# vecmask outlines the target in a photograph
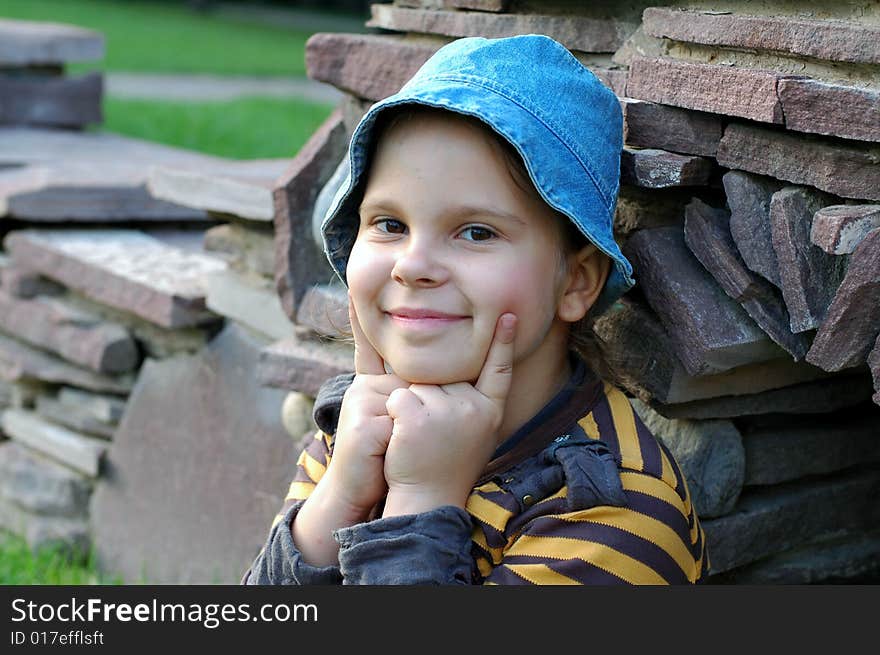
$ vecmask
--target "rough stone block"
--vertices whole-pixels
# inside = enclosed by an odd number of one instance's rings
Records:
[[[806,585],[851,583],[864,584],[866,580],[876,581],[880,576],[880,532],[872,531],[866,534],[859,530],[844,535],[820,540],[730,571],[724,574],[709,577],[707,581],[712,584],[761,585]]]
[[[82,408],[63,403],[54,397],[44,394],[38,394],[35,401],[35,408],[36,413],[52,422],[81,434],[112,440],[116,426],[99,420]]]
[[[130,583],[142,578],[154,584],[236,584],[264,543],[268,529],[290,483],[298,454],[281,422],[282,390],[261,389],[251,377],[263,341],[231,323],[197,356],[179,356],[162,361],[146,360],[108,456],[106,470],[92,495],[91,513],[96,554],[100,570],[118,574]]]
[[[9,382],[26,381],[30,382],[37,381],[50,384],[65,384],[101,392],[125,394],[132,388],[134,379],[131,373],[112,376],[95,372],[65,361],[55,356],[27,345],[0,333],[0,377]]]
[[[880,200],[880,146],[787,132],[776,131],[757,126],[733,123],[727,126],[717,151],[717,161],[723,167],[747,171],[798,184],[809,185],[839,196],[861,200]]]
[[[652,189],[683,186],[702,186],[708,184],[713,170],[713,162],[709,159],[697,156],[677,154],[656,149],[636,149],[625,147],[621,153],[621,184],[625,184]]]
[[[818,479],[744,490],[733,513],[702,522],[710,555],[712,574],[721,573],[806,544],[823,536],[829,536],[846,529],[863,530],[876,529],[880,520],[880,505],[876,501],[880,488],[880,471],[875,468],[853,473],[841,474]]]
[[[216,320],[205,308],[203,275],[226,268],[223,261],[207,254],[187,252],[170,246],[137,230],[101,230],[20,230],[9,233],[3,242],[14,261],[29,269],[37,271],[98,302],[130,312],[164,327],[186,327]]]
[[[723,175],[722,181],[730,211],[730,231],[746,266],[781,289],[778,264],[773,246],[770,218],[770,204],[773,194],[783,188],[783,183],[769,178],[754,175],[740,171],[729,171]]]
[[[650,190],[628,185],[622,185],[619,192],[614,218],[613,227],[621,245],[627,235],[639,229],[672,225],[683,227],[684,208],[692,198],[692,189],[678,189],[674,188]]]
[[[17,505],[0,497],[0,527],[23,537],[33,552],[45,548],[57,548],[67,555],[84,559],[88,554],[91,542],[88,519],[38,515],[23,509]]]
[[[79,128],[103,122],[102,107],[103,78],[101,73],[90,73],[79,77],[23,75],[6,76],[0,74],[0,124],[15,125],[34,125],[65,128]]]
[[[870,232],[854,250],[845,276],[829,306],[806,357],[807,361],[825,370],[835,371],[864,364],[880,332],[880,227]]]
[[[643,30],[653,36],[691,43],[748,49],[763,49],[841,62],[880,63],[880,28],[871,24],[797,16],[750,15],[737,12],[704,11],[662,7],[648,7],[643,12]]]
[[[45,515],[57,515],[71,517],[87,517],[89,501],[92,490],[91,481],[67,467],[57,463],[39,452],[15,441],[0,442],[0,496],[30,512]]]
[[[228,270],[211,273],[205,276],[206,302],[208,308],[217,314],[238,322],[272,340],[282,339],[293,334],[294,327],[292,322],[285,313],[271,281],[256,276]]]
[[[376,101],[393,94],[401,88],[444,42],[444,40],[408,40],[401,36],[362,34],[316,33],[307,40],[305,59],[308,76],[313,79],[330,84],[340,90],[365,99]]]
[[[101,470],[101,464],[107,449],[107,442],[79,434],[45,420],[35,413],[18,409],[7,409],[0,416],[3,431],[11,438],[18,441],[91,478],[97,477]]]
[[[687,481],[693,503],[701,519],[725,515],[732,510],[742,489],[746,462],[741,435],[732,422],[724,420],[695,421],[668,419],[637,399],[632,399],[631,403],[648,429],[668,447],[681,467]]]
[[[328,379],[354,370],[354,353],[353,344],[318,341],[297,336],[285,339],[272,344],[261,351],[257,368],[258,381],[264,386],[273,387],[299,392],[314,398],[322,384]]]
[[[334,274],[322,250],[312,237],[313,210],[321,189],[337,168],[347,149],[349,137],[345,129],[341,110],[336,109],[296,155],[286,170],[277,181],[273,194],[275,205],[274,231],[275,237],[275,283],[284,311],[291,320],[295,321],[299,305],[308,288],[317,283],[323,283],[331,279]]]
[[[688,110],[656,103],[637,100],[630,98],[620,98],[624,121],[624,144],[641,148],[654,148],[679,153],[714,157],[723,133],[723,121],[718,115]]]
[[[813,215],[823,207],[835,203],[832,198],[811,188],[785,187],[773,195],[770,205],[770,217],[772,241],[779,269],[782,294],[790,315],[790,327],[793,332],[802,332],[816,328],[822,321],[847,269],[847,259],[830,255],[811,243],[810,236]]]
[[[878,436],[878,423],[880,412],[868,416],[852,418],[845,416],[815,416],[805,420],[793,421],[790,427],[767,427],[742,433],[745,451],[745,485],[772,485],[817,475],[823,475],[840,471],[860,465],[880,461],[880,440]]]
[[[627,79],[626,93],[627,97],[690,109],[743,118],[761,122],[783,124],[782,108],[777,93],[777,83],[783,76],[771,70],[738,68],[677,60],[663,57],[651,58],[637,56],[632,59]]]
[[[784,111],[786,129],[835,136],[843,138],[876,142],[880,140],[880,91],[808,79],[782,79],[778,86],[778,93]]]
[[[99,32],[72,25],[58,23],[0,19],[0,67],[18,67],[61,64],[73,62],[101,60],[105,56],[104,36]]]
[[[46,298],[20,299],[0,290],[0,328],[22,340],[55,353],[63,358],[101,373],[115,374],[133,371],[141,363],[137,343],[123,326],[104,321],[99,317],[85,313],[66,304],[58,298]]]
[[[204,232],[203,246],[206,251],[224,258],[232,270],[252,272],[265,277],[274,278],[275,270],[274,231],[271,227],[253,223],[245,224],[231,222],[214,226]]]
[[[814,414],[831,412],[851,407],[867,400],[871,394],[871,382],[866,375],[836,375],[809,381],[793,383],[779,388],[718,397],[671,404],[652,403],[652,407],[663,416],[696,420],[739,417],[771,413],[786,414]]]
[[[815,213],[811,226],[810,239],[813,244],[818,246],[827,253],[837,255],[852,253],[856,247],[869,232],[876,228],[880,227],[880,205],[857,205],[845,204],[824,207]]]
[[[670,339],[657,316],[643,303],[626,296],[597,318],[593,326],[604,365],[609,371],[609,376],[619,385],[644,402],[688,405],[697,400],[736,397],[789,386],[831,375],[818,368],[802,362],[794,362],[789,356],[735,368],[725,372],[712,375],[694,376],[688,374],[676,356]]]
[[[778,289],[756,274],[747,270],[729,230],[729,214],[726,210],[713,208],[697,198],[686,207],[684,232],[687,245],[701,263],[730,297],[738,302],[771,339],[792,355],[795,361],[802,360],[810,345],[809,337],[805,334],[793,334],[790,328],[790,318],[784,301]]]
[[[572,50],[597,53],[610,53],[616,51],[636,28],[637,24],[613,17],[601,18],[579,15],[545,15],[538,13],[522,13],[500,14],[481,11],[471,12],[405,8],[387,4],[371,4],[371,17],[365,26],[400,32],[411,32],[423,34],[436,34],[449,37],[460,37],[479,36],[487,38],[495,38],[534,33],[544,34],[553,38]]]
[[[870,369],[872,375],[874,388],[876,392],[872,397],[873,402],[880,406],[880,334],[878,337],[871,351],[868,356],[867,363]]]
[[[98,420],[105,423],[114,424],[118,423],[124,413],[126,405],[126,400],[117,396],[95,393],[71,387],[62,387],[58,393],[58,401],[70,409],[77,408]]]
[[[288,159],[268,159],[264,160],[234,161],[215,168],[158,166],[151,169],[147,182],[147,188],[154,197],[180,205],[217,213],[227,214],[255,221],[272,221],[274,214],[272,191],[276,180],[288,164]]]
[[[777,358],[784,352],[773,343],[741,306],[727,295],[688,249],[682,231],[674,226],[640,230],[631,235],[624,247],[624,253],[632,263],[646,299],[663,324],[673,343],[677,357],[691,375],[704,375],[722,372],[736,367]]]

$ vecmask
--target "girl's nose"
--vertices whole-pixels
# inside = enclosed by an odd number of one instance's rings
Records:
[[[425,242],[420,243],[415,240],[410,240],[408,244],[398,252],[391,274],[392,278],[398,283],[409,286],[435,286],[441,284],[447,280],[449,275],[447,266],[442,262],[438,252],[438,246]]]

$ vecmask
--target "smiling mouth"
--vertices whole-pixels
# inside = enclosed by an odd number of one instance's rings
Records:
[[[458,316],[450,315],[421,313],[413,315],[396,314],[391,312],[386,312],[386,315],[396,324],[403,327],[418,329],[427,329],[448,327],[453,324],[470,319],[466,316]]]

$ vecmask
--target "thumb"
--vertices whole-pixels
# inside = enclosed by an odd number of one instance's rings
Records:
[[[488,352],[487,357],[475,386],[478,391],[495,402],[503,406],[510,388],[514,355],[514,341],[517,318],[513,313],[504,313],[497,322],[493,340]]]

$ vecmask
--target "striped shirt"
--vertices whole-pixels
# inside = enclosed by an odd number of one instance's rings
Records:
[[[684,584],[700,582],[709,568],[704,535],[690,498],[687,483],[671,452],[647,430],[623,392],[607,382],[592,378],[569,393],[562,403],[553,401],[502,448],[503,453],[492,460],[471,493],[465,508],[472,522],[471,549],[474,560],[474,583],[497,584]],[[569,497],[573,489],[592,489],[604,486],[596,481],[604,476],[591,458],[581,459],[593,473],[580,473],[578,465],[561,467],[547,456],[549,445],[575,434],[579,435],[578,445],[567,446],[576,457],[585,455],[591,444],[599,446],[613,463],[606,482],[616,489],[621,502],[580,506]],[[273,528],[293,505],[307,498],[326,470],[332,457],[333,439],[330,431],[319,430],[301,455],[283,507],[273,521]]]

